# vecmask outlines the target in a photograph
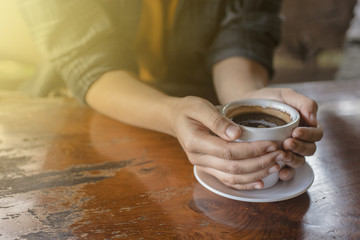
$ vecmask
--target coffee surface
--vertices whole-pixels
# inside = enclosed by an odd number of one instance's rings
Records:
[[[250,127],[261,128],[268,128],[286,125],[286,124],[292,122],[289,114],[280,110],[268,107],[264,108],[259,106],[240,106],[227,112],[226,116],[237,124]]]
[[[230,119],[237,124],[250,127],[261,128],[268,128],[280,126],[288,124],[283,120],[275,116],[262,113],[253,112],[251,113],[243,113],[235,116]]]

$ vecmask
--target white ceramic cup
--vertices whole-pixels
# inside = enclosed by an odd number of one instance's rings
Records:
[[[266,140],[275,141],[280,148],[284,140],[290,137],[293,129],[299,126],[300,119],[300,115],[298,111],[292,107],[286,104],[279,102],[270,100],[260,99],[245,99],[243,100],[236,101],[226,104],[222,109],[221,113],[225,116],[231,119],[235,115],[239,114],[242,107],[251,107],[252,111],[262,111],[260,112],[267,111],[274,113],[272,114],[280,115],[282,119],[286,119],[286,124],[281,126],[277,126],[268,128],[261,128],[245,126],[240,125],[242,132],[240,137],[234,141],[241,142],[250,142],[262,140]],[[269,188],[273,186],[277,183],[279,179],[278,172],[271,174],[263,179],[264,185],[264,189]],[[283,167],[285,163],[278,162],[281,167]]]

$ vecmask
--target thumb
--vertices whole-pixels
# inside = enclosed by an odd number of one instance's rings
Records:
[[[314,100],[303,95],[298,93],[291,89],[284,89],[286,90],[282,90],[282,94],[284,102],[296,108],[300,113],[302,117],[308,124],[312,126],[316,126],[317,124],[317,114],[318,106],[315,100]]]
[[[225,140],[232,141],[238,138],[241,134],[241,130],[239,126],[221,114],[216,107],[209,103],[210,104],[206,107],[200,108],[199,110],[195,112],[193,118],[201,123],[214,133]]]

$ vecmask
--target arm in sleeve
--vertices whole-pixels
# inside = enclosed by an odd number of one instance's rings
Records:
[[[20,10],[40,51],[47,61],[53,64],[64,80],[69,88],[80,102],[85,103],[85,96],[89,87],[106,72],[117,69],[136,71],[137,66],[128,48],[120,44],[117,37],[119,35],[106,11],[102,5],[103,1],[91,0],[19,0],[19,6]]]
[[[239,56],[249,59],[258,63],[265,67],[268,70],[270,78],[273,74],[273,57],[274,51],[280,40],[281,34],[281,20],[279,16],[279,11],[281,7],[281,0],[229,0],[225,2],[225,11],[220,23],[218,31],[209,49],[208,62],[209,67],[220,61],[230,57]]]

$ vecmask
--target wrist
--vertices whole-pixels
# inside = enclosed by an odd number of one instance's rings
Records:
[[[164,121],[164,133],[168,134],[172,136],[176,136],[174,125],[174,119],[176,115],[177,107],[182,98],[170,96],[165,96],[162,102],[163,102],[163,106],[161,115]]]
[[[266,69],[261,65],[257,63],[247,59],[239,57],[233,57],[224,60],[218,63],[213,66],[213,77],[214,83],[219,100],[221,104],[225,104],[231,101],[239,99],[244,98],[246,94],[250,92],[255,91],[267,85],[268,81],[268,73]]]

